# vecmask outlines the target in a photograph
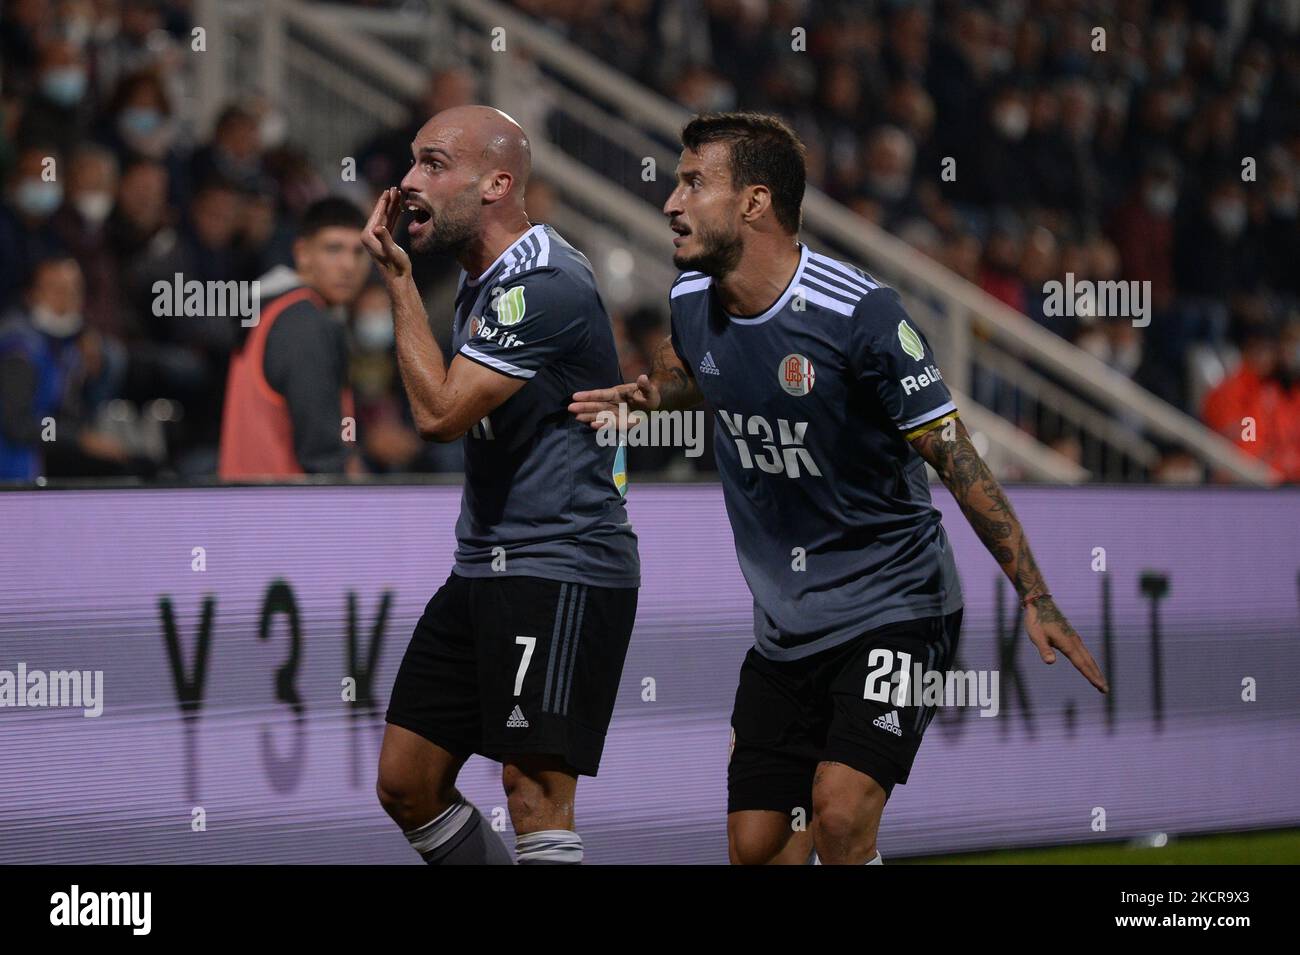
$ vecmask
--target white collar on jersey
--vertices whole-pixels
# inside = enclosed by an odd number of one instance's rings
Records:
[[[724,315],[733,323],[745,325],[756,325],[767,321],[784,308],[795,292],[803,273],[811,251],[802,243],[798,243],[801,251],[799,263],[793,275],[782,294],[773,305],[759,315],[751,317],[742,317],[734,316],[722,309]]]
[[[531,236],[540,234],[545,226],[540,223],[531,227],[502,252],[492,264],[476,279],[464,278],[464,284],[473,287],[478,285],[486,278],[491,277],[504,260],[516,250]]]

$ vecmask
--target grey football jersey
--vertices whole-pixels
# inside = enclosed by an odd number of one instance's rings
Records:
[[[637,542],[623,504],[626,480],[622,447],[599,445],[596,433],[566,410],[574,391],[606,387],[621,379],[612,328],[587,260],[548,226],[538,224],[521,236],[475,281],[461,273],[453,332],[454,353],[505,375],[526,380],[525,385],[471,429],[465,439],[465,481],[458,525],[455,573],[469,578],[505,574],[613,587],[639,586]]]
[[[781,297],[761,316],[730,316],[721,308],[709,276],[684,272],[670,291],[673,345],[718,417],[715,451],[740,566],[753,595],[757,651],[774,660],[796,659],[832,647],[885,624],[952,612],[962,606],[961,590],[949,544],[931,500],[924,461],[908,443],[907,435],[956,411],[926,340],[909,320],[897,294],[855,267],[801,247],[799,267]]]

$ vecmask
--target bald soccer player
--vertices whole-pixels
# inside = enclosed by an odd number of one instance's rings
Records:
[[[519,863],[577,864],[584,848],[573,821],[577,776],[596,775],[635,616],[640,571],[636,540],[623,505],[624,475],[620,448],[600,445],[594,433],[566,412],[570,393],[606,383],[619,372],[612,329],[587,260],[548,226],[528,222],[523,201],[531,164],[528,138],[514,121],[494,108],[470,106],[441,111],[422,127],[412,144],[414,163],[399,187],[384,191],[365,230],[364,241],[383,276],[393,305],[398,363],[417,426],[423,437],[444,443],[465,437],[465,478],[453,573],[430,601],[412,636],[392,691],[376,786],[381,804],[429,864],[509,864],[512,859],[501,839],[456,789],[457,774],[469,755],[478,753],[500,761]],[[413,252],[450,254],[463,266],[455,302],[452,361],[448,365],[430,330],[407,254],[392,237],[404,209]]]

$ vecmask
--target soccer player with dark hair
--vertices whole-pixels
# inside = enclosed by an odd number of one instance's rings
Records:
[[[578,775],[596,775],[632,629],[640,579],[636,542],[623,505],[622,448],[608,447],[566,412],[573,387],[595,387],[619,374],[613,331],[587,260],[547,225],[530,223],[524,210],[531,149],[523,130],[505,114],[481,105],[443,110],[421,128],[411,146],[415,162],[398,189],[387,189],[378,201],[363,239],[385,281],[393,306],[398,364],[420,435],[443,443],[465,437],[465,480],[453,572],[427,605],[404,656],[391,696],[376,785],[381,804],[429,864],[509,864],[511,855],[477,809],[455,787],[460,767],[473,752],[499,760],[520,863],[576,864],[584,850],[573,819]],[[412,214],[408,231],[413,252],[450,254],[463,267],[455,303],[452,359],[448,365],[430,329],[407,254],[392,236],[403,209]]]
[[[716,456],[740,564],[755,601],[755,644],[743,662],[732,718],[733,746],[728,769],[728,843],[733,863],[805,862],[855,864],[880,862],[876,844],[881,813],[894,785],[905,782],[934,709],[904,690],[917,663],[930,673],[949,669],[959,634],[963,600],[951,549],[929,492],[925,464],[932,464],[1021,597],[1029,638],[1047,664],[1061,652],[1103,693],[1107,682],[1079,636],[1057,609],[1009,501],[972,444],[924,338],[908,318],[897,294],[854,265],[814,252],[798,240],[805,177],[804,146],[782,121],[764,114],[730,113],[698,116],[685,127],[674,189],[663,207],[673,232],[678,279],[670,290],[671,336],[658,348],[650,374],[624,386],[574,393],[571,413],[598,429],[621,402],[636,410],[683,409],[705,400],[717,413]],[[792,812],[812,810],[810,831],[793,831]]]
[[[369,267],[361,241],[365,214],[348,200],[334,197],[319,200],[305,210],[293,248],[295,269],[279,267],[259,278],[259,312],[230,361],[222,420],[218,473],[222,479],[281,479],[312,473],[342,474],[356,459],[344,437],[344,417],[352,416],[352,400],[347,384],[347,347],[343,324],[327,310],[348,305],[360,293]]]

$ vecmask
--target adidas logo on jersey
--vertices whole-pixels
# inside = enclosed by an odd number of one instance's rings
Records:
[[[528,728],[530,724],[523,715],[520,706],[516,705],[506,722],[506,728]]]
[[[699,366],[699,371],[703,374],[720,375],[720,371],[712,357],[711,352],[707,352]]]
[[[896,710],[891,710],[890,712],[873,720],[873,726],[890,732],[897,736],[901,737],[902,733],[899,718]]]

